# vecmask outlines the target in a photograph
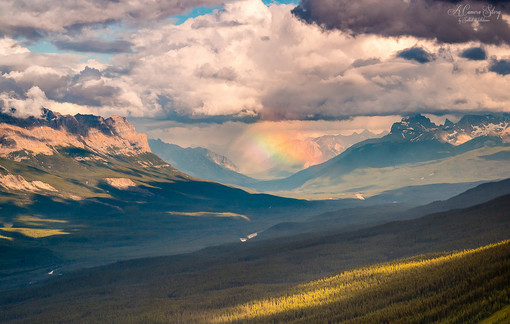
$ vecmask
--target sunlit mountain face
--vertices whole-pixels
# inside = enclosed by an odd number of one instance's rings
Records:
[[[5,0],[0,2],[0,322],[154,323],[301,322],[421,323],[434,321],[503,323],[508,319],[509,272],[510,112],[510,0],[455,1],[433,0],[282,0],[94,1]]]

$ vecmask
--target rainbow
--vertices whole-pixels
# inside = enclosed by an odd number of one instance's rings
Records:
[[[305,167],[323,162],[322,154],[314,142],[294,138],[296,137],[280,134],[259,134],[253,135],[246,148],[247,152],[253,160],[261,166],[268,169],[277,166],[291,167],[300,166],[305,166]]]

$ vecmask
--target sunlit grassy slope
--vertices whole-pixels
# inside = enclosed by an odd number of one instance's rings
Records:
[[[264,287],[250,286],[241,290],[249,297],[245,298],[235,289],[194,291],[193,285],[188,288],[191,293],[187,298],[177,298],[173,293],[157,298],[151,297],[151,290],[156,289],[143,283],[131,283],[137,286],[138,298],[130,299],[128,306],[109,296],[129,291],[129,287],[124,285],[112,286],[107,284],[84,289],[68,279],[58,285],[50,285],[48,291],[40,290],[40,299],[47,301],[37,305],[24,301],[22,295],[15,295],[1,301],[18,305],[14,308],[7,306],[0,315],[1,322],[40,323],[67,322],[80,323],[100,322],[115,323],[343,323],[474,323],[489,318],[485,323],[507,323],[510,300],[510,240],[499,243],[459,252],[429,254],[357,268],[309,282],[284,288],[276,284]],[[58,287],[60,292],[47,303],[48,299]],[[214,285],[218,278],[210,277],[209,281]],[[90,280],[97,277],[97,273],[92,273]],[[187,281],[190,286],[194,281]]]
[[[508,305],[491,316],[480,322],[480,324],[500,324],[509,323],[510,321],[510,305]]]
[[[510,302],[510,240],[476,249],[436,256],[422,256],[357,269],[297,286],[278,296],[265,296],[254,301],[219,310],[216,314],[201,318],[206,322],[208,317],[217,323],[240,322],[280,323],[285,322],[307,322],[314,323],[332,321],[359,323],[392,323],[396,322],[409,323],[441,321],[450,322],[472,322],[482,319]]]

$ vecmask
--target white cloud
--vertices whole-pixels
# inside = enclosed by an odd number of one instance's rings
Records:
[[[241,0],[225,4],[225,9],[191,19],[177,26],[163,20],[134,31],[118,31],[125,34],[118,36],[132,44],[132,53],[114,55],[109,66],[92,61],[84,62],[84,56],[65,54],[43,54],[31,53],[11,39],[5,38],[0,41],[0,65],[5,71],[1,75],[25,92],[34,87],[41,89],[49,99],[68,106],[104,115],[117,114],[141,117],[175,118],[180,115],[196,118],[218,115],[229,115],[234,117],[255,116],[268,120],[336,118],[360,115],[387,115],[419,112],[442,113],[469,111],[510,111],[510,77],[487,71],[488,61],[470,61],[458,56],[464,49],[475,44],[439,45],[432,41],[419,41],[413,37],[388,38],[372,35],[363,35],[353,38],[336,31],[324,32],[316,26],[303,23],[290,13],[292,6],[272,4],[269,8],[259,0]],[[400,50],[420,46],[434,55],[435,60],[424,64],[395,57]],[[77,84],[72,79],[87,67],[101,71],[100,79],[93,82]],[[510,54],[509,46],[484,46],[489,56],[504,57]],[[88,35],[95,32],[87,28],[83,31]]]
[[[144,115],[176,113],[198,116],[219,115],[233,115],[250,112],[271,120],[394,114],[425,111],[442,113],[454,110],[486,110],[509,111],[510,95],[505,91],[510,85],[510,79],[490,73],[482,73],[488,62],[468,62],[457,55],[468,44],[452,45],[444,48],[432,41],[419,41],[413,37],[387,38],[371,35],[363,35],[353,38],[337,32],[324,32],[317,27],[297,20],[290,12],[292,6],[274,5],[267,7],[259,0],[244,0],[226,5],[224,10],[189,20],[180,26],[162,25],[141,30],[131,36],[130,40],[135,46],[135,54],[118,57],[117,64],[132,68],[124,79],[133,91],[139,94],[144,105]],[[436,59],[425,65],[395,57],[399,50],[421,45],[435,55]],[[489,46],[487,52],[501,54],[510,51],[507,46]],[[360,59],[369,63],[359,64]]]

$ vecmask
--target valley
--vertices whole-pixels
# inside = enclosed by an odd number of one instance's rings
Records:
[[[364,322],[367,318],[354,316],[360,311],[339,314],[330,306],[345,302],[336,293],[320,295],[335,288],[321,286],[325,276],[343,273],[349,277],[357,270],[370,275],[360,278],[360,285],[387,296],[362,311],[366,316],[393,303],[387,292],[408,280],[408,273],[395,270],[379,279],[377,269],[396,263],[398,269],[416,268],[412,275],[423,277],[430,267],[436,269],[430,283],[444,275],[436,265],[445,263],[454,270],[464,266],[469,255],[482,255],[492,249],[506,249],[507,243],[463,254],[452,251],[477,248],[507,240],[510,227],[508,215],[510,189],[509,174],[504,156],[509,147],[496,137],[479,137],[457,146],[439,142],[392,141],[395,133],[356,144],[328,162],[299,172],[290,178],[268,182],[249,179],[249,185],[300,184],[288,195],[319,198],[322,193],[327,199],[300,199],[279,197],[285,191],[276,191],[271,195],[194,177],[181,171],[151,152],[147,140],[123,118],[104,119],[94,116],[61,116],[48,111],[40,121],[3,117],[5,132],[0,174],[0,254],[0,301],[4,322],[100,321],[119,322],[208,322],[212,318],[217,322],[319,320],[325,311],[327,317]],[[370,316],[371,320],[403,316],[400,309],[393,307]],[[193,151],[189,156],[178,150],[181,160],[198,158],[195,168],[200,169],[207,152]],[[433,288],[461,299],[467,290],[456,290],[453,280],[450,286]],[[359,288],[350,288],[347,309],[355,309],[353,300],[369,292]],[[471,308],[479,317],[492,315],[477,311],[486,294],[473,299]],[[64,141],[58,144],[46,138],[55,131],[67,134]],[[503,290],[490,286],[491,293],[504,303]],[[430,306],[430,316],[444,316],[440,306]],[[99,146],[90,135],[99,133],[106,138]],[[283,313],[272,305],[293,304]],[[407,181],[429,172],[429,176],[418,181]],[[213,171],[215,163],[211,157],[206,164]],[[350,283],[339,281],[339,287],[350,287]],[[30,150],[18,146],[28,141]],[[45,132],[28,134],[38,127]],[[506,267],[504,256],[498,267]],[[405,293],[420,298],[416,291]],[[504,275],[493,280],[508,280]],[[336,191],[337,199],[328,196]],[[415,268],[413,260],[421,260]],[[499,305],[489,309],[495,313]]]

